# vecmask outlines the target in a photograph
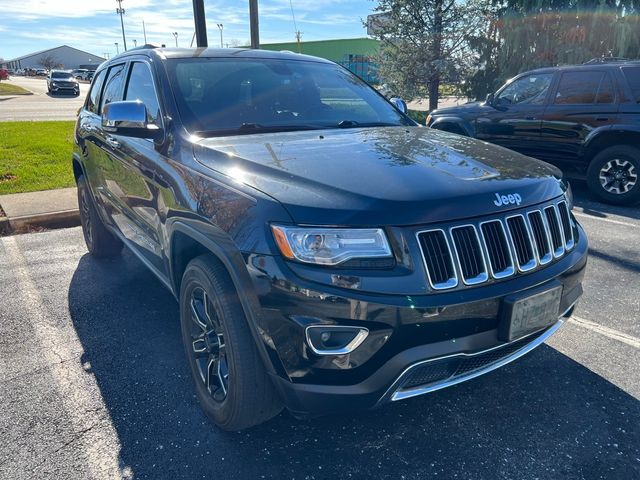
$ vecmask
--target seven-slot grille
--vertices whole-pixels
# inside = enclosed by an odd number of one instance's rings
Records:
[[[508,216],[503,219],[495,219],[481,222],[477,225],[469,224],[453,226],[447,230],[435,229],[419,232],[418,237],[431,287],[436,290],[450,289],[459,285],[459,278],[464,285],[478,285],[493,279],[503,279],[515,274],[529,272],[562,256],[574,247],[573,227],[567,203],[563,200],[554,204]]]

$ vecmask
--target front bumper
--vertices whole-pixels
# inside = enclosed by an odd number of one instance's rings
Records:
[[[64,92],[75,93],[79,93],[79,85],[71,86],[70,86],[51,85],[50,90],[54,93]]]
[[[581,227],[577,226],[576,246],[560,260],[538,271],[493,284],[443,293],[420,295],[382,295],[320,285],[301,276],[278,257],[248,256],[247,261],[261,309],[257,318],[259,331],[272,364],[273,380],[287,408],[297,415],[318,415],[354,409],[372,408],[384,403],[426,393],[477,377],[518,358],[542,343],[561,326],[582,294],[582,282],[587,260],[587,239]],[[512,342],[502,341],[498,330],[501,310],[505,297],[544,287],[553,283],[563,287],[557,324]],[[304,336],[305,326],[318,324],[359,326],[370,330],[367,339],[349,355],[317,356],[309,347]]]

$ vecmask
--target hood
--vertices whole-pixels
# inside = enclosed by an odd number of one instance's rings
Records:
[[[493,108],[485,104],[485,102],[470,102],[462,105],[440,108],[435,110],[430,114],[434,117],[443,116],[458,116],[470,114],[476,114],[481,113],[488,110],[494,110]]]
[[[274,198],[286,208],[296,223],[324,225],[413,225],[485,215],[539,203],[562,194],[561,173],[555,167],[494,145],[465,137],[420,127],[387,127],[377,128],[288,132],[203,139],[194,144],[194,156],[201,163]],[[519,199],[517,203],[504,203],[497,200],[496,194]]]

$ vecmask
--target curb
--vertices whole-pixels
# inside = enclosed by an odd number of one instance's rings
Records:
[[[69,210],[26,216],[7,218],[0,218],[0,234],[7,235],[7,234],[16,233],[36,227],[49,228],[53,229],[71,227],[80,225],[79,209]]]

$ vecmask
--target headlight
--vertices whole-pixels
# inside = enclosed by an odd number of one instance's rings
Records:
[[[391,257],[391,250],[383,229],[357,229],[335,228],[293,227],[272,225],[272,230],[277,244],[283,256],[289,259],[296,259],[302,262],[327,265],[335,265],[354,258],[376,258]]]
[[[427,115],[425,123],[427,127],[428,126],[429,126],[431,122],[432,118],[432,116],[430,113],[429,115]]]
[[[572,191],[570,183],[568,181],[564,181],[567,187],[564,194],[565,197],[567,202],[567,205],[570,211],[573,209],[574,205],[574,200]]]

